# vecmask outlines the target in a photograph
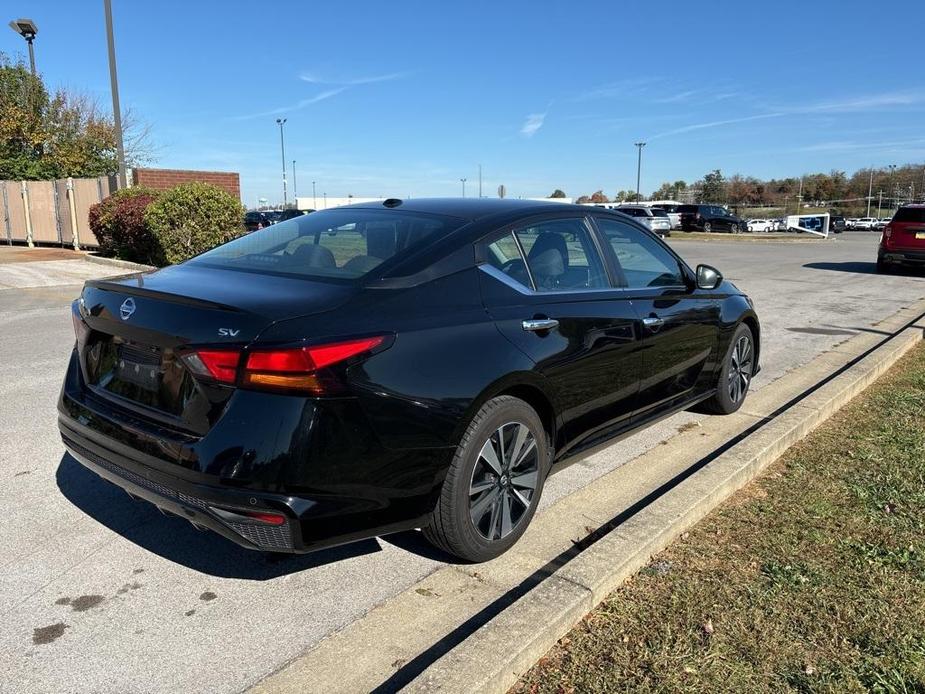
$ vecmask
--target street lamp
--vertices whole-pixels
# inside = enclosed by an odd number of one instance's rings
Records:
[[[462,197],[464,198],[466,197],[465,190],[465,186],[467,179],[465,178],[460,178],[459,180],[461,181],[462,187]]]
[[[316,196],[316,181],[312,180],[312,191],[313,205],[313,209],[317,209]]]
[[[636,202],[640,202],[640,190],[641,168],[641,157],[642,149],[646,144],[646,142],[638,142],[634,144],[638,148],[637,167],[637,175],[636,198]]]
[[[283,209],[287,208],[287,192],[286,169],[286,165],[284,143],[283,126],[288,120],[284,118],[280,119],[279,118],[275,121],[279,125],[280,131],[281,154],[282,168],[283,198]]]
[[[296,170],[295,166],[296,164],[296,160],[292,160],[292,169],[293,191],[293,196],[296,207],[298,207],[297,196],[297,189]]]
[[[112,100],[113,104],[113,117],[116,142],[118,165],[118,187],[123,190],[127,185],[125,156],[118,87],[112,17],[111,0],[104,0],[104,9],[107,38]]]
[[[34,39],[37,33],[37,26],[33,20],[24,18],[9,21],[9,26],[17,33],[21,35],[27,42],[29,52],[31,72],[34,77],[36,72],[33,44]]]

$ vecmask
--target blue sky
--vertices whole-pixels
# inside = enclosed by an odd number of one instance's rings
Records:
[[[765,177],[925,160],[925,74],[922,70],[925,1],[892,2],[880,17],[868,2],[744,2],[656,3],[477,2],[185,2],[112,0],[122,102],[150,122],[159,166],[240,171],[245,204],[260,196],[281,199],[279,134],[275,118],[286,117],[286,165],[296,159],[298,194],[311,195],[311,181],[330,196],[459,195],[461,177],[468,177],[467,194],[475,194],[480,163],[485,195],[504,182],[511,196],[545,196],[558,186],[571,195],[635,187],[635,141],[646,140],[641,188],[649,192],[666,180],[694,180],[713,168]],[[37,65],[49,83],[91,93],[107,106],[110,98],[102,2],[11,1],[4,4],[9,16],[31,16],[41,29],[35,43]],[[0,51],[23,56],[25,44],[12,30],[2,29]]]

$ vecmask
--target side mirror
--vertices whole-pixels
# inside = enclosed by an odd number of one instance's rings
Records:
[[[717,288],[723,280],[722,274],[716,269],[708,265],[700,264],[696,270],[696,280],[697,288],[707,290],[712,290]]]

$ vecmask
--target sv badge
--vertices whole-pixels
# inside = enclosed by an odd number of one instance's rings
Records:
[[[219,328],[218,331],[219,336],[228,337],[234,337],[238,335],[240,331],[239,329],[223,328]]]

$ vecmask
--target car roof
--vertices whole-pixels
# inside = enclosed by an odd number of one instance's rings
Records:
[[[353,208],[380,209],[384,207],[404,211],[446,215],[473,221],[486,217],[507,213],[526,214],[573,210],[583,215],[588,213],[588,207],[581,205],[533,200],[485,198],[416,198],[399,200],[399,204],[385,205],[389,201],[361,203],[349,206]]]

